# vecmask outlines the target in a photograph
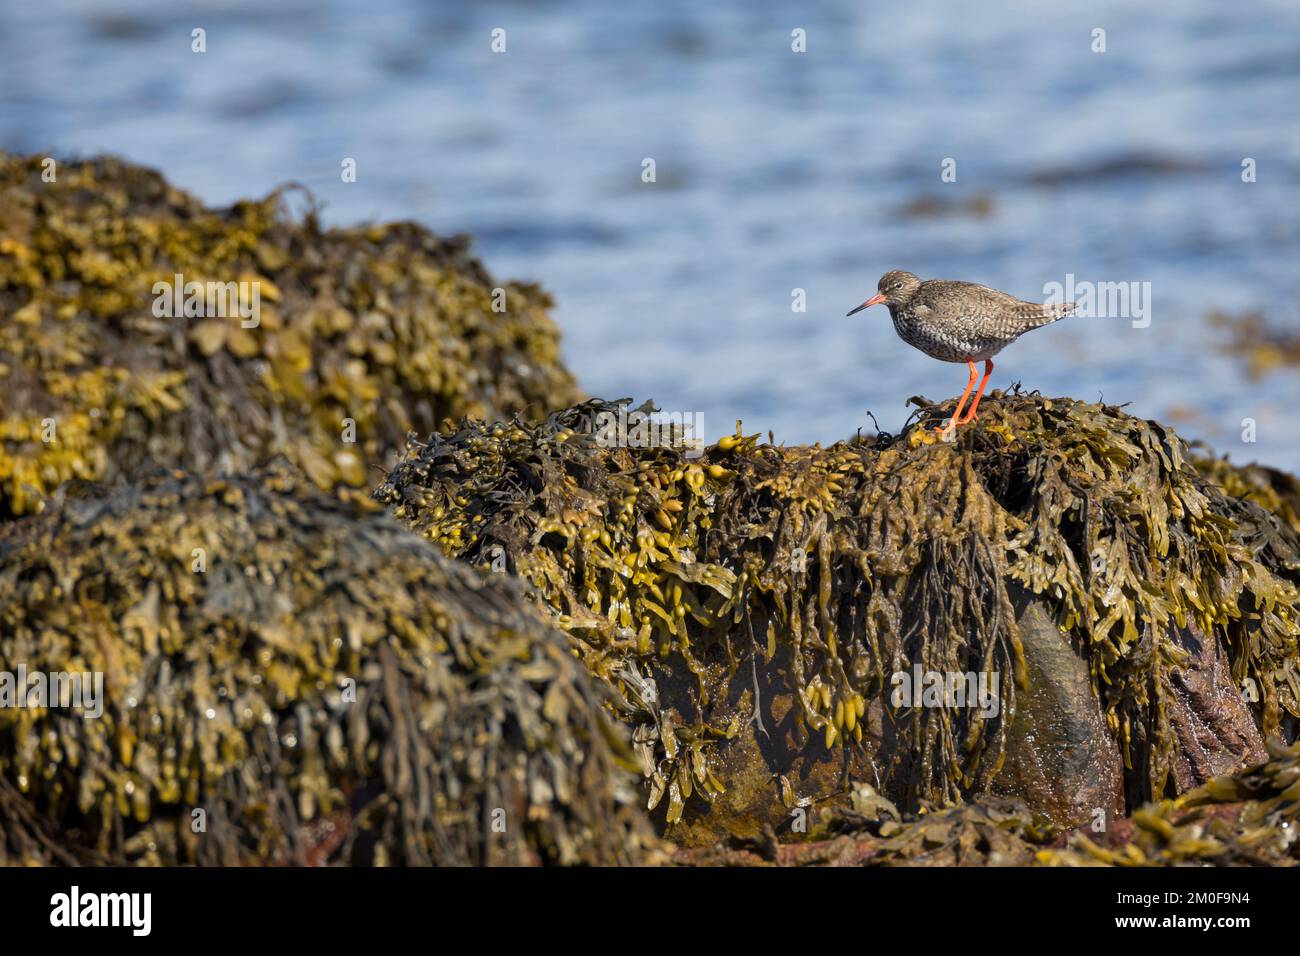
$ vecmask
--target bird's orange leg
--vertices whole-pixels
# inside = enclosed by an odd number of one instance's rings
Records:
[[[975,385],[978,375],[978,371],[972,361],[968,360],[970,375],[967,385],[952,416],[946,425],[938,427],[934,430],[943,433],[949,433],[955,430],[956,426],[961,423],[962,410],[966,401]]]
[[[977,417],[977,409],[981,398],[993,369],[993,364],[991,359],[985,360],[985,372],[977,390],[972,404],[965,416],[958,421],[958,425],[963,425],[973,420]],[[975,369],[972,364],[972,371]]]

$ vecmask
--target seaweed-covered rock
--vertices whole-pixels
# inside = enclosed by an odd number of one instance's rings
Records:
[[[1003,799],[944,809],[905,821],[877,797],[867,808],[831,810],[814,840],[780,846],[774,838],[731,840],[719,847],[680,849],[672,859],[679,866],[814,866],[837,865],[910,866],[1188,866],[1300,866],[1300,743],[1287,747],[1274,742],[1265,761],[1242,772],[1217,777],[1177,798],[1145,804],[1124,820],[1098,820],[1098,825],[1067,832],[1015,802]]]
[[[558,358],[558,332],[546,314],[550,298],[534,284],[497,283],[469,253],[466,238],[441,239],[409,221],[351,229],[322,229],[313,210],[299,223],[284,214],[282,192],[217,211],[167,183],[159,173],[110,158],[58,164],[56,182],[43,181],[43,159],[0,155],[0,393],[0,516],[38,511],[45,497],[67,479],[110,480],[162,467],[237,473],[281,453],[324,489],[364,489],[371,465],[391,461],[411,429],[421,433],[466,414],[495,418],[523,412],[537,417],[580,396]]]
[[[946,444],[921,420],[902,432],[821,447],[774,447],[737,431],[693,458],[682,447],[603,447],[594,424],[627,403],[590,402],[553,415],[545,424],[472,422],[417,444],[374,493],[401,519],[457,557],[519,572],[593,672],[616,691],[622,718],[632,724],[652,807],[661,804],[675,840],[703,844],[726,832],[753,837],[769,826],[789,836],[795,811],[844,797],[851,781],[872,783],[907,812],[1008,791],[1066,825],[1168,794],[1263,757],[1262,736],[1287,733],[1300,709],[1297,657],[1300,539],[1275,516],[1200,476],[1173,431],[1105,405],[994,392],[977,423]],[[990,689],[990,708],[940,696],[917,705],[896,693],[910,677],[934,674]],[[1051,628],[1026,644],[1026,614]],[[1059,785],[1043,788],[1033,765]]]
[[[1280,367],[1300,365],[1300,335],[1294,329],[1268,320],[1261,312],[1251,311],[1236,313],[1214,310],[1207,317],[1208,324],[1224,330],[1224,350],[1246,360],[1249,374],[1258,377]]]
[[[843,807],[829,808],[823,821],[807,841],[781,844],[772,834],[763,839],[729,839],[716,846],[682,848],[671,857],[677,866],[980,866],[1026,866],[1038,864],[1037,854],[1065,841],[1060,828],[1014,799],[995,798],[976,803],[939,809],[903,821],[886,801],[865,811]]]
[[[508,577],[484,579],[362,502],[350,504],[325,495],[285,468],[257,478],[160,476],[120,489],[84,488],[43,513],[0,528],[0,691],[10,697],[0,709],[0,863],[352,863],[437,864],[622,863],[639,861],[654,842],[636,796],[631,751],[602,708],[595,684]],[[102,694],[87,677],[78,696],[55,694],[52,675],[102,674]]]
[[[1295,531],[1300,533],[1300,480],[1288,473],[1256,463],[1237,465],[1230,463],[1226,457],[1221,458],[1210,455],[1202,448],[1195,448],[1198,453],[1193,460],[1198,471],[1221,487],[1228,496],[1248,500],[1270,512]]]
[[[1054,865],[1168,866],[1172,865],[1265,866],[1300,866],[1300,741],[1288,747],[1274,741],[1269,746],[1269,760],[1244,772],[1217,777],[1178,798],[1145,806],[1101,835],[1084,831],[1071,834],[1063,848],[1044,849],[1036,854],[1036,862]]]

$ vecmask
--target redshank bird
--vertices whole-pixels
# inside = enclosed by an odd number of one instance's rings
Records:
[[[878,293],[846,314],[850,316],[875,304],[887,304],[897,335],[909,344],[937,360],[969,364],[969,382],[946,426],[935,429],[950,438],[957,427],[976,419],[977,409],[993,368],[992,357],[1027,331],[1061,320],[1075,309],[1075,303],[1049,304],[1026,301],[988,287],[964,281],[940,280],[923,281],[910,272],[896,270],[887,272],[878,282]],[[978,377],[975,361],[984,361],[985,370],[969,410],[963,415],[963,409]]]

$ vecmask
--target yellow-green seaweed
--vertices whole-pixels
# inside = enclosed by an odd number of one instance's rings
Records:
[[[1172,673],[1187,657],[1172,637],[1182,627],[1195,627],[1225,648],[1235,680],[1259,688],[1253,714],[1266,736],[1290,732],[1300,707],[1297,655],[1300,549],[1294,532],[1250,500],[1229,497],[1191,465],[1185,444],[1167,427],[1101,404],[997,392],[981,406],[981,420],[948,444],[935,437],[934,406],[902,432],[821,446],[773,446],[738,430],[692,460],[681,448],[600,447],[591,434],[594,418],[628,404],[593,401],[553,414],[545,423],[463,421],[459,428],[416,443],[374,493],[396,516],[449,553],[478,565],[516,571],[566,634],[591,671],[614,690],[640,756],[651,806],[664,803],[669,825],[680,819],[688,800],[712,801],[726,787],[709,758],[715,741],[735,735],[738,727],[668,723],[644,677],[656,665],[696,678],[700,714],[741,668],[766,667],[780,646],[793,650],[787,681],[805,741],[855,750],[861,740],[865,705],[887,700],[887,676],[917,664],[941,672],[996,671],[1005,676],[1003,713],[991,719],[945,708],[885,709],[906,761],[877,769],[910,810],[956,803],[994,778],[1004,756],[1006,726],[1025,667],[1010,589],[1018,587],[1048,602],[1061,629],[1084,660],[1138,800],[1170,792],[1175,741],[1166,721]]]
[[[1203,447],[1193,446],[1193,463],[1199,472],[1221,487],[1229,497],[1247,499],[1273,514],[1293,530],[1300,534],[1300,481],[1294,476],[1277,469],[1255,463],[1240,465],[1229,462],[1226,457],[1215,457]]]
[[[459,416],[539,416],[580,396],[558,356],[558,331],[548,316],[549,296],[534,284],[495,281],[469,252],[466,237],[440,238],[413,222],[325,230],[313,208],[298,222],[284,212],[284,190],[223,209],[210,209],[151,170],[109,157],[57,163],[57,181],[45,182],[43,158],[0,154],[0,454],[0,517],[33,513],[63,481],[129,478],[159,466],[239,473],[278,453],[324,488],[345,493],[371,484],[372,468],[390,463],[410,431],[425,432]],[[256,328],[240,315],[181,315],[155,314],[155,283],[174,285],[177,274],[187,282],[256,284],[260,305]]]
[[[125,488],[72,488],[44,513],[0,527],[0,671],[103,673],[102,716],[86,718],[84,707],[0,706],[0,864],[432,864],[635,863],[654,847],[635,791],[628,744],[606,714],[593,681],[509,578],[484,579],[379,513],[366,502],[344,502],[316,490],[287,467],[256,477],[159,476]]]

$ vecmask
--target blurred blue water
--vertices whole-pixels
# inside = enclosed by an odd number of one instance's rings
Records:
[[[1135,413],[1168,419],[1234,457],[1300,469],[1299,373],[1281,372],[1250,382],[1203,317],[1212,307],[1264,309],[1278,325],[1296,324],[1300,299],[1300,136],[1300,4],[1187,1],[1159,6],[1124,3],[814,3],[798,11],[780,2],[537,3],[289,2],[165,3],[46,0],[0,6],[0,148],[65,154],[110,151],[163,169],[173,181],[218,204],[301,180],[325,202],[328,222],[415,217],[441,232],[470,232],[496,275],[538,279],[556,294],[567,360],[592,394],[654,398],[664,409],[703,412],[710,436],[730,431],[736,417],[787,442],[839,439],[875,418],[889,431],[902,424],[907,396],[950,397],[964,385],[965,369],[932,361],[898,341],[882,308],[844,318],[889,267],[984,282],[1032,299],[1071,272],[1080,280],[1151,282],[1153,307],[1149,328],[1121,318],[1073,318],[1030,335],[1000,355],[993,383],[1130,404]],[[991,195],[992,214],[907,218],[898,209],[921,197],[960,204]],[[358,160],[358,182],[340,182],[342,157]],[[192,28],[207,30],[207,54],[190,52]],[[1257,160],[1258,183],[1241,182],[1242,158]],[[491,30],[506,29],[507,53],[490,52]],[[1257,421],[1257,445],[1241,442],[1243,418]],[[957,182],[940,182],[941,161],[957,160]],[[807,31],[807,53],[791,52],[792,29]],[[807,312],[791,312],[792,289],[806,289]],[[657,183],[640,181],[644,158],[656,160]],[[1093,28],[1106,29],[1107,52],[1091,51]]]

